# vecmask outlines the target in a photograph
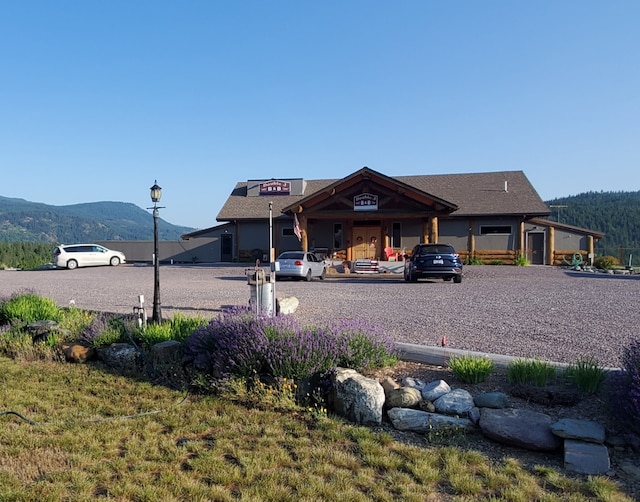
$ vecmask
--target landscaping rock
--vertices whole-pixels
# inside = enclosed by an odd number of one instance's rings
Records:
[[[400,386],[393,378],[389,377],[385,377],[381,382],[381,384],[384,390],[386,395],[392,390],[400,388]]]
[[[585,474],[605,474],[610,468],[610,460],[608,450],[605,445],[582,441],[566,439],[564,443],[564,465],[566,469],[575,472]]]
[[[467,391],[463,389],[455,389],[443,395],[434,401],[433,403],[437,412],[449,415],[453,415],[466,416],[470,409],[474,407],[474,401],[472,395]]]
[[[278,300],[279,310],[279,314],[285,315],[293,314],[296,310],[299,304],[299,300],[295,297],[285,297]]]
[[[487,437],[501,443],[536,451],[554,451],[562,447],[562,440],[551,432],[551,424],[555,421],[548,415],[534,411],[519,409],[498,409],[482,408],[480,417],[479,426],[483,434]]]
[[[597,422],[589,420],[564,418],[551,425],[551,431],[557,436],[567,439],[574,439],[596,443],[604,443],[606,435],[604,426]]]
[[[404,408],[413,408],[417,406],[422,399],[421,391],[412,387],[400,387],[396,389],[393,389],[386,394],[385,406],[388,408],[393,408],[397,407]]]
[[[108,366],[128,374],[142,372],[144,368],[142,353],[140,349],[131,344],[123,343],[116,343],[105,347],[101,347],[96,350],[98,358],[104,362]]]
[[[443,380],[438,380],[425,384],[421,389],[423,398],[430,401],[434,401],[445,394],[451,391],[451,387]]]
[[[481,394],[474,397],[474,402],[476,406],[480,408],[484,408],[501,409],[509,407],[510,403],[508,395],[502,392],[489,392]]]
[[[420,390],[426,385],[425,382],[420,379],[412,377],[404,377],[402,380],[402,386],[407,387],[412,387]]]
[[[94,349],[83,344],[77,343],[62,343],[61,348],[67,361],[77,363],[84,363],[93,358],[95,354]]]
[[[435,430],[445,428],[458,427],[465,430],[473,430],[474,427],[470,420],[465,418],[460,418],[406,408],[393,408],[388,411],[389,418],[396,429],[403,431],[409,431],[419,433],[425,433]]]
[[[382,421],[382,413],[385,400],[384,390],[378,381],[366,377],[351,369],[337,368],[332,377],[332,388],[329,395],[329,404],[336,413],[358,424],[368,424],[379,425]]]

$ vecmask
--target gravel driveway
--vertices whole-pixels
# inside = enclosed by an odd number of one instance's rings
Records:
[[[438,281],[405,283],[400,276],[328,276],[326,280],[313,282],[279,281],[276,285],[276,297],[296,296],[300,305],[293,316],[305,322],[316,323],[331,318],[365,319],[385,327],[397,342],[439,346],[444,335],[450,348],[522,357],[537,357],[553,361],[571,363],[581,356],[594,356],[602,365],[618,367],[622,348],[640,335],[640,276],[616,276],[575,272],[555,267],[467,266],[462,284]],[[145,296],[147,312],[151,315],[153,296],[153,267],[126,265],[72,270],[0,271],[0,297],[5,298],[17,292],[29,291],[51,298],[61,306],[67,306],[73,300],[78,308],[131,314],[140,294]],[[162,313],[165,319],[176,313],[214,317],[226,306],[247,305],[250,294],[245,267],[236,265],[186,266],[163,266],[160,271]]]

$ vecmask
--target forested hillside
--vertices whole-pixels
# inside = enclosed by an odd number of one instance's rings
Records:
[[[550,207],[552,214],[549,219],[563,223],[604,232],[605,236],[596,245],[597,250],[607,249],[611,250],[619,248],[640,248],[640,191],[635,192],[588,192],[577,195],[545,201]]]
[[[89,242],[99,240],[153,240],[153,219],[152,214],[130,203],[116,202],[104,202],[88,203],[64,206],[55,206],[13,198],[0,197],[0,242],[62,243]],[[173,225],[161,219],[159,223],[159,239],[164,240],[178,240],[182,234],[190,232],[192,228]]]

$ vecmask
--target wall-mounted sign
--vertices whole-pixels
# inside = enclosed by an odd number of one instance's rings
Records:
[[[283,181],[275,180],[268,180],[260,183],[259,188],[259,195],[290,195],[291,191],[291,183]]]
[[[354,211],[376,211],[378,208],[378,196],[373,194],[367,193],[364,193],[354,196]]]

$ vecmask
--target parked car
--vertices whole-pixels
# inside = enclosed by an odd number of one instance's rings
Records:
[[[304,279],[310,282],[314,276],[324,280],[326,273],[326,266],[324,262],[313,253],[301,251],[288,251],[280,254],[277,259],[276,274],[276,278],[282,278],[286,277]]]
[[[405,255],[404,276],[405,281],[410,282],[414,282],[421,278],[441,278],[446,281],[452,280],[456,283],[462,282],[462,271],[463,265],[458,254],[452,246],[447,244],[418,244],[413,249],[410,255]]]
[[[102,246],[95,244],[85,244],[63,245],[62,244],[54,248],[53,255],[53,265],[61,268],[74,269],[78,267],[99,266],[107,265],[116,266],[126,262],[125,256],[122,252],[108,249]]]

